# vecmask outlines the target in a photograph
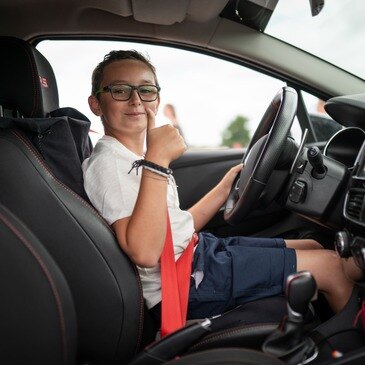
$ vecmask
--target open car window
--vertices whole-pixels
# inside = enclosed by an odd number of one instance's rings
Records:
[[[109,51],[121,49],[135,49],[148,55],[156,68],[161,91],[161,101],[157,121],[160,125],[169,122],[169,118],[164,114],[166,103],[174,106],[179,125],[189,148],[245,147],[247,136],[242,135],[241,126],[245,128],[250,136],[254,131],[271,100],[281,87],[285,86],[284,82],[237,64],[213,57],[175,48],[123,42],[101,41],[54,41],[41,41],[36,48],[49,60],[55,72],[58,85],[61,107],[71,106],[76,108],[87,116],[92,122],[91,137],[94,143],[102,136],[103,129],[98,117],[91,113],[87,101],[91,88],[91,75],[94,68]],[[297,124],[294,135],[300,138]]]

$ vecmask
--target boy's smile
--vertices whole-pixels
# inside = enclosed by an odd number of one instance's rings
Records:
[[[129,113],[125,113],[126,116],[133,117],[137,118],[138,117],[143,115],[144,117],[146,113],[144,112],[131,112]]]

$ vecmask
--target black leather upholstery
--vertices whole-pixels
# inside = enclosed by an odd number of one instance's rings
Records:
[[[245,347],[260,350],[263,342],[269,334],[275,330],[280,322],[287,313],[285,297],[279,296],[275,296],[261,299],[243,304],[213,320],[211,328],[211,333],[198,341],[196,341],[194,345],[190,347],[189,352],[195,352],[220,347]]]
[[[0,306],[0,363],[6,365],[30,364],[45,365],[70,365],[75,364],[76,356],[76,315],[70,291],[65,279],[55,262],[36,238],[21,222],[0,204],[0,288],[1,293]]]
[[[19,39],[11,37],[0,37],[0,47],[1,51],[0,64],[0,102],[5,116],[13,116],[12,111],[17,110],[23,117],[47,117],[49,113],[59,107],[59,102],[57,86],[55,76],[49,63],[41,53],[23,41]]]
[[[140,281],[136,269],[121,250],[111,229],[93,208],[70,188],[56,178],[46,165],[42,157],[22,131],[15,129],[1,129],[0,134],[0,202],[6,206],[26,224],[44,245],[64,274],[69,285],[74,299],[77,317],[79,343],[78,356],[81,361],[100,364],[116,364],[125,363],[139,351],[144,342],[142,332],[146,337],[146,343],[153,340],[155,333],[144,328],[144,305]],[[0,69],[0,104],[14,110],[19,110],[26,117],[41,117],[58,108],[58,97],[52,69],[42,55],[25,42],[20,40],[6,37],[0,37],[0,46],[2,50]],[[47,87],[40,85],[39,75],[47,78]],[[24,79],[19,92],[17,83]],[[9,87],[15,83],[17,88]],[[65,160],[65,165],[71,161]]]
[[[170,361],[165,365],[284,365],[284,363],[278,359],[266,354],[252,350],[232,348],[226,349],[215,349],[207,351],[203,351]]]
[[[124,363],[139,351],[142,339],[143,321],[143,300],[140,282],[135,268],[120,249],[113,233],[109,227],[92,207],[65,185],[59,182],[47,168],[39,155],[20,132],[4,129],[0,134],[0,202],[11,209],[35,234],[45,246],[62,270],[69,284],[74,299],[77,314],[79,334],[79,354],[82,359],[101,364],[105,363],[112,364]]]
[[[55,176],[79,195],[88,201],[88,198],[83,185],[83,177],[81,165],[85,158],[89,157],[91,152],[88,135],[90,126],[90,122],[63,116],[64,117],[42,118],[19,118],[1,117],[0,129],[14,129],[21,130],[40,154],[42,158],[55,175]]]

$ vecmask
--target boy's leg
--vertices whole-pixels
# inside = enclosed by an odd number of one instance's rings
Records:
[[[333,311],[337,313],[345,306],[349,299],[353,288],[353,284],[346,277],[343,270],[341,259],[335,251],[322,249],[324,250],[296,250],[297,260],[297,271],[307,270],[312,273],[317,283],[318,289],[323,292]]]
[[[203,280],[197,286],[195,281],[192,277],[189,295],[188,319],[203,318],[218,314],[230,309],[239,304],[263,298],[282,294],[285,287],[286,277],[296,271],[296,254],[294,249],[286,248],[284,239],[277,239],[242,237],[219,238],[207,233],[199,233],[199,243],[194,253],[193,272],[200,269],[204,274]]]
[[[342,259],[343,268],[346,276],[349,280],[354,281],[361,281],[365,279],[365,271],[358,267],[354,261],[353,257],[348,257],[350,258],[346,258]]]
[[[286,240],[285,239],[286,247],[291,248],[293,248],[297,250],[306,250],[323,249],[323,246],[316,241],[312,239],[288,239],[290,240]]]

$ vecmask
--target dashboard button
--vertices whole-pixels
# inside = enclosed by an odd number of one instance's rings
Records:
[[[293,184],[290,190],[289,196],[289,200],[294,203],[298,203],[303,202],[306,196],[307,185],[304,181],[300,180],[296,180]]]

